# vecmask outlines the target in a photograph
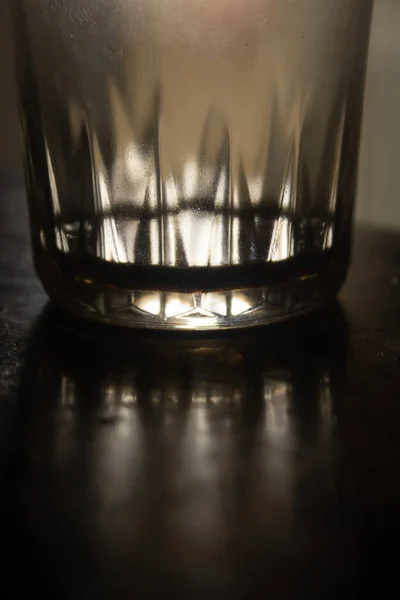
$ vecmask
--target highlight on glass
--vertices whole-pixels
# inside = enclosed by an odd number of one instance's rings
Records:
[[[69,310],[90,318],[127,326],[175,330],[222,329],[269,323],[309,311],[334,298],[344,281],[349,261],[365,71],[373,0],[200,0],[13,0],[16,61],[35,267],[50,297]]]

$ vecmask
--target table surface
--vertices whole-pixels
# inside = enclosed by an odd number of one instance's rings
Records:
[[[400,515],[400,233],[372,230],[357,230],[353,267],[339,303],[292,323],[233,334],[196,336],[130,332],[92,325],[64,315],[49,306],[31,265],[23,187],[18,180],[0,179],[0,539],[0,583],[6,598],[30,597],[36,592],[45,598],[92,599],[147,599],[169,595],[173,598],[270,598],[274,599],[360,597],[363,586],[381,585],[391,578],[396,581]]]

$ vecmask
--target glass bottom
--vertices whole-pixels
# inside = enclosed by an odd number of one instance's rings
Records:
[[[249,284],[249,268],[243,267],[236,271],[233,278],[229,268],[224,273],[211,268],[208,282],[205,271],[201,274],[201,290],[192,286],[196,279],[191,268],[192,283],[184,285],[185,275],[172,268],[158,270],[149,266],[149,276],[135,267],[128,267],[120,277],[114,265],[104,264],[103,278],[101,265],[94,269],[82,261],[66,262],[48,252],[36,253],[36,267],[43,284],[52,300],[65,309],[83,317],[119,326],[161,330],[223,330],[263,325],[288,319],[319,307],[335,298],[345,278],[347,261],[335,261],[331,255],[318,265],[311,260],[299,270],[300,264],[294,265],[289,272],[274,266],[273,274],[258,285],[270,268],[266,264],[254,278],[255,287]],[[139,290],[127,285],[129,280],[137,282]],[[313,271],[312,266],[319,268]]]

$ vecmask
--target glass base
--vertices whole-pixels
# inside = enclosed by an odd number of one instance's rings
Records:
[[[174,289],[133,289],[100,280],[84,272],[67,274],[49,260],[49,255],[36,256],[36,268],[49,296],[60,306],[83,317],[119,326],[160,330],[223,330],[263,325],[288,319],[318,308],[335,298],[345,278],[346,270],[341,262],[331,261],[329,265],[321,271],[255,287],[237,287],[233,289],[198,291],[185,291]]]

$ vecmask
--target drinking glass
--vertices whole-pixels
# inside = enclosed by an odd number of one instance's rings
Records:
[[[314,309],[335,297],[344,280],[349,261],[365,71],[373,0],[13,0],[17,72],[34,256],[37,271],[51,298],[70,311],[98,320],[127,326],[176,330],[222,329],[269,323]]]

